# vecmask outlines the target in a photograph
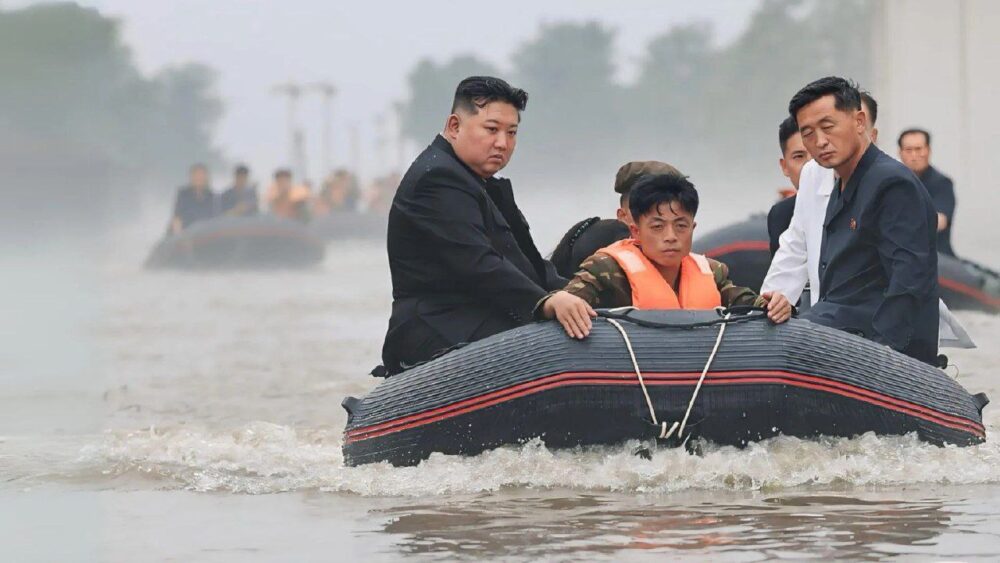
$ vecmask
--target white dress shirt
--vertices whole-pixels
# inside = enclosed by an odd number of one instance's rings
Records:
[[[819,259],[823,236],[823,226],[829,199],[836,182],[835,170],[823,168],[814,159],[803,165],[792,219],[788,228],[779,237],[779,246],[762,285],[761,292],[778,291],[794,304],[798,301],[808,280],[810,288],[810,300],[812,305],[816,304],[820,296]],[[975,345],[956,317],[952,314],[943,301],[939,299],[939,345],[943,347],[974,348]]]
[[[808,280],[811,289],[810,294],[811,304],[815,304],[819,297],[819,259],[822,242],[823,227],[828,201],[835,184],[835,171],[821,167],[816,161],[810,160],[802,169],[792,218],[789,227],[779,238],[779,246],[761,288],[762,292],[776,291],[782,293],[793,303],[798,301]]]

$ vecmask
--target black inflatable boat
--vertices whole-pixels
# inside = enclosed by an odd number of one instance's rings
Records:
[[[739,446],[780,434],[808,438],[824,435],[848,437],[870,432],[886,436],[912,433],[933,444],[973,445],[986,439],[980,411],[988,401],[983,394],[973,396],[941,371],[863,339],[797,319],[775,327],[755,312],[726,320],[717,311],[634,311],[596,319],[591,336],[582,341],[571,340],[555,322],[531,324],[466,346],[384,381],[363,399],[348,398],[342,403],[349,414],[343,448],[347,465],[386,461],[396,465],[416,464],[433,453],[473,455],[495,447],[541,438],[549,448],[620,444],[631,439],[659,439],[667,426],[688,417],[682,438]],[[725,321],[726,328],[699,392],[694,391]],[[634,365],[619,327],[625,331],[636,361]]]
[[[247,217],[219,217],[194,224],[180,234],[166,237],[158,243],[146,261],[146,268],[207,269],[245,269],[296,268],[314,265],[322,260],[325,252],[324,242],[299,223],[266,215]]]
[[[758,290],[762,285],[771,261],[765,214],[758,214],[738,223],[711,232],[703,236],[696,237],[693,250],[725,263],[730,267],[731,278],[735,284]],[[1000,312],[1000,274],[975,263],[939,253],[938,268],[941,297],[951,310],[977,310],[995,313]]]

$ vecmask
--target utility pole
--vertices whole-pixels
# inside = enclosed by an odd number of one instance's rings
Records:
[[[304,134],[297,122],[297,110],[298,102],[304,90],[298,83],[291,82],[275,85],[272,89],[272,93],[287,97],[287,116],[289,132],[289,157],[293,172],[301,182],[307,178],[307,169],[305,149],[305,139]]]
[[[322,96],[323,102],[323,110],[322,157],[321,161],[322,167],[320,174],[321,178],[332,171],[332,103],[337,91],[334,85],[328,82],[314,82],[305,87],[317,92]]]

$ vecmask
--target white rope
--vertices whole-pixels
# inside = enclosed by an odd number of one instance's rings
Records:
[[[614,319],[607,319],[607,321],[621,333],[646,402],[653,424],[660,427],[660,433],[659,438],[664,439],[670,438],[676,430],[677,435],[680,439],[708,371],[718,351],[728,323],[724,322],[720,324],[718,335],[711,353],[703,369],[691,398],[681,423],[675,422],[669,426],[666,421],[658,422],[654,408],[635,355],[630,339],[622,326]],[[728,321],[731,315],[727,312],[724,319]]]

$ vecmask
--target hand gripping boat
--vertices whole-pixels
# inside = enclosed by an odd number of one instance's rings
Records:
[[[974,445],[986,439],[980,411],[989,401],[982,393],[974,396],[940,370],[859,337],[796,319],[774,326],[759,312],[731,313],[727,319],[718,311],[602,311],[589,337],[581,342],[568,338],[556,322],[531,324],[463,347],[384,381],[363,399],[348,398],[342,403],[349,413],[343,448],[347,465],[387,461],[395,465],[414,465],[434,453],[473,455],[495,447],[539,438],[550,448],[619,444],[631,439],[702,439],[720,444],[740,446],[780,434],[808,438],[824,435],[849,437],[868,432],[884,435],[916,434],[921,439],[934,444]]]

